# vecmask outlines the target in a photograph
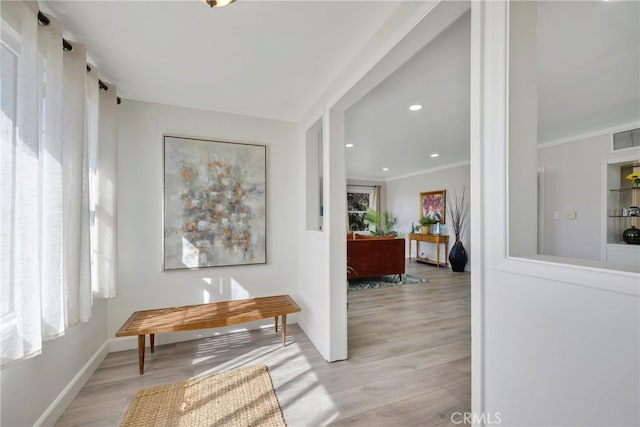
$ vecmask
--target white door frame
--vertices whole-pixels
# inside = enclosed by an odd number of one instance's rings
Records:
[[[487,355],[492,354],[486,344],[495,341],[501,330],[487,330],[489,314],[484,307],[496,303],[488,289],[495,290],[493,283],[515,276],[542,286],[557,283],[561,286],[571,285],[579,289],[589,288],[632,297],[640,296],[637,274],[611,270],[593,265],[563,264],[559,261],[533,257],[521,258],[508,256],[508,138],[509,122],[508,118],[509,2],[502,0],[472,2],[471,28],[471,227],[474,231],[471,237],[471,250],[474,255],[474,266],[471,273],[472,385],[472,412],[479,417],[473,425],[485,425],[487,420],[480,417],[488,409],[495,410],[506,402],[498,401],[487,394],[487,390],[495,390],[496,382],[486,375],[489,365],[496,372],[496,358],[488,360]],[[592,413],[598,408],[584,408]],[[542,412],[548,408],[537,408]],[[529,384],[521,384],[525,389]]]

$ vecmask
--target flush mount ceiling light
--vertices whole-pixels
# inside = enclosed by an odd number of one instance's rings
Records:
[[[413,104],[415,105],[411,105],[409,108],[410,111],[417,111],[421,109],[422,109],[423,106],[419,104]]]
[[[383,171],[387,171],[390,169],[387,167],[382,168]]]
[[[344,145],[346,146],[344,147],[349,148],[353,148],[354,146],[354,144],[349,143]]]
[[[439,157],[439,154],[437,153],[432,153],[431,152],[430,157],[433,158]]]
[[[234,0],[201,0],[203,3],[211,7],[211,8],[218,7],[224,7],[236,1]]]

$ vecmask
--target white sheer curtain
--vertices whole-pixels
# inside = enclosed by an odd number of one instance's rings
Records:
[[[117,105],[116,86],[109,83],[107,92],[101,89],[99,99],[99,128],[98,138],[99,142],[96,155],[95,178],[96,176],[95,231],[96,239],[95,243],[96,253],[94,262],[97,278],[94,284],[94,290],[99,297],[116,297],[117,283],[116,233],[117,229],[117,199],[116,195],[117,183],[116,169],[117,163],[116,129]]]
[[[63,103],[62,90],[63,52],[60,48],[62,41],[62,30],[58,22],[52,19],[48,27],[38,27],[38,90],[40,126],[39,161],[40,183],[40,228],[39,233],[41,237],[40,254],[41,270],[40,285],[42,312],[42,331],[43,339],[57,337],[65,332],[65,315],[62,271],[60,261],[62,256],[63,228],[63,171],[62,167],[63,151],[63,142],[62,109]]]
[[[381,187],[380,185],[376,185],[374,186],[373,195],[373,202],[372,200],[373,209],[377,212],[381,213]]]
[[[28,357],[39,353],[42,345],[41,299],[40,290],[41,276],[40,245],[40,190],[38,97],[37,48],[37,26],[36,13],[28,4],[20,2],[2,2],[0,11],[2,19],[2,78],[1,82],[2,114],[2,144],[0,164],[1,181],[0,190],[2,219],[0,225],[2,272],[2,318],[0,322],[2,353],[2,364],[24,357]]]
[[[89,254],[81,251],[84,239],[89,239],[88,221],[83,221],[82,207],[84,199],[90,197],[83,193],[83,182],[87,179],[88,169],[85,162],[86,142],[84,125],[85,121],[86,50],[84,45],[73,41],[73,50],[64,52],[63,92],[64,96],[63,122],[64,154],[63,162],[65,199],[63,253],[65,283],[67,288],[65,305],[67,310],[67,325],[72,325],[89,319],[91,310],[91,299],[90,276],[81,276],[82,266],[90,262]]]
[[[85,46],[73,41],[71,52],[63,52],[61,26],[52,17],[48,26],[37,25],[37,3],[17,2],[2,2],[0,9],[2,36],[1,81],[0,214],[0,288],[1,295],[0,348],[2,365],[38,354],[44,341],[64,334],[68,327],[90,319],[93,296],[108,297],[116,295],[116,122],[115,118],[116,98],[114,85],[104,95],[98,88],[98,71],[94,68],[87,74]]]
[[[95,269],[97,253],[95,246],[95,242],[97,242],[97,234],[95,224],[95,213],[97,189],[96,179],[99,116],[99,81],[97,67],[90,65],[86,75],[85,88],[85,115],[86,163],[85,167],[88,172],[85,180],[82,185],[88,189],[87,193],[89,197],[82,201],[88,205],[83,205],[83,211],[87,215],[82,219],[89,222],[89,242],[84,242],[83,251],[87,252],[89,256],[89,265],[82,263],[83,268],[81,272],[84,277],[88,276],[91,283],[94,294],[98,294],[97,284],[98,282],[97,267]]]

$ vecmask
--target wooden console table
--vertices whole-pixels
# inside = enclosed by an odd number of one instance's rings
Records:
[[[409,258],[411,261],[412,247],[412,241],[416,240],[416,262],[435,264],[439,269],[440,265],[446,266],[448,265],[447,260],[449,235],[420,234],[414,233],[409,233]],[[425,242],[437,245],[436,246],[436,252],[437,256],[435,260],[418,256],[420,255],[419,246],[420,242]],[[444,262],[440,262],[440,245],[445,244]]]

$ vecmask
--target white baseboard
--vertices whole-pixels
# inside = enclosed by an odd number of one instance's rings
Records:
[[[36,422],[34,426],[52,426],[57,421],[91,376],[105,359],[108,353],[107,348],[107,342],[105,342],[94,354],[91,358],[66,386],[48,408],[44,412]]]
[[[137,337],[123,337],[121,338],[111,338],[107,340],[108,352],[111,353],[123,351],[128,350],[137,349]]]
[[[303,332],[311,342],[324,359],[328,362],[329,358],[328,350],[326,350],[324,346],[321,345],[323,341],[320,338],[320,334],[305,321],[302,315],[300,315],[297,323]]]

